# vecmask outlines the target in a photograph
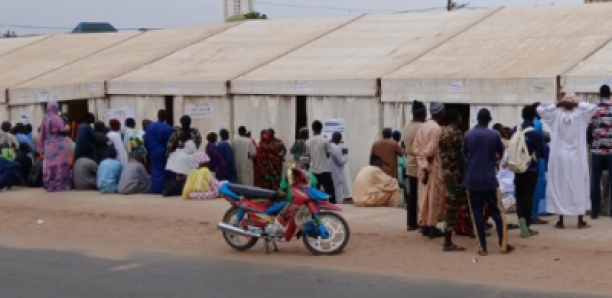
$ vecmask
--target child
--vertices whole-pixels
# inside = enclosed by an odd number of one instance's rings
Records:
[[[208,167],[210,159],[204,152],[197,152],[197,159],[200,167],[190,173],[185,184],[182,194],[183,198],[187,200],[206,200],[218,198],[218,189],[222,184],[216,179],[214,174],[210,171]]]
[[[118,187],[122,169],[121,163],[116,159],[117,155],[117,151],[111,146],[108,150],[106,159],[104,159],[98,168],[97,185],[101,193],[118,193]]]

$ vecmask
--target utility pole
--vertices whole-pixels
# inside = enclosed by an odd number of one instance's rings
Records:
[[[452,9],[453,4],[452,0],[447,0],[447,11],[451,11]]]

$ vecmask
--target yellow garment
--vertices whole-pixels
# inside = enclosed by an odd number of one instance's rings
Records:
[[[215,177],[212,173],[207,167],[203,167],[195,170],[190,173],[185,184],[182,195],[184,199],[190,199],[190,194],[193,192],[207,192],[213,189],[212,188],[211,185]]]
[[[434,120],[430,120],[423,124],[416,135],[413,147],[413,151],[417,159],[418,171],[417,175],[418,179],[418,200],[419,212],[418,214],[419,224],[423,226],[434,226],[443,220],[445,209],[445,205],[446,185],[444,181],[439,153],[439,139],[441,132],[441,128]],[[426,170],[429,173],[427,185],[422,183],[424,176]]]
[[[362,168],[357,175],[353,192],[353,200],[355,205],[359,207],[398,207],[400,200],[398,181],[385,173],[379,167],[367,166]]]

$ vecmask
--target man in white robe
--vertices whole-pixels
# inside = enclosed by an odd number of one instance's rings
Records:
[[[251,138],[247,136],[247,130],[243,125],[238,129],[239,136],[232,141],[232,148],[234,152],[234,161],[236,169],[238,183],[241,184],[252,186],[254,185],[254,167],[253,160],[257,153],[257,149]]]
[[[330,161],[332,177],[334,184],[337,204],[341,204],[344,198],[346,198],[350,196],[348,185],[346,179],[344,168],[345,165],[348,161],[348,151],[339,144],[342,142],[342,136],[340,132],[335,132],[332,136],[332,140],[330,144],[331,148],[330,157]]]
[[[587,140],[586,132],[591,119],[597,110],[597,105],[581,102],[575,94],[567,94],[562,102],[540,105],[537,110],[543,122],[549,126],[551,131],[551,145],[549,160],[548,183],[546,193],[546,206],[547,212],[560,215],[556,228],[564,229],[563,215],[578,215],[578,229],[585,229],[591,227],[582,217],[591,207]]]

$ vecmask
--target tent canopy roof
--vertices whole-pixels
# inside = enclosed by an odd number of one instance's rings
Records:
[[[108,94],[191,95],[222,95],[227,94],[227,81],[239,76],[278,57],[347,23],[356,17],[348,17],[313,19],[285,20],[252,20],[241,23],[236,26],[221,33],[170,55],[164,58],[115,79],[109,82]]]
[[[23,101],[35,102],[38,90],[43,88],[51,93],[58,95],[59,99],[63,100],[94,97],[102,97],[106,95],[104,82],[124,74],[137,68],[218,33],[234,25],[225,23],[217,25],[169,30],[158,30],[146,32],[105,50],[35,79],[22,84],[9,90],[11,100],[18,97]]]
[[[46,38],[19,50],[0,57],[0,102],[6,102],[5,95],[5,89],[15,86],[62,67],[98,52],[139,34],[138,32],[125,32],[121,33],[72,34],[62,34],[56,35]],[[19,98],[14,102],[18,104]],[[11,100],[10,104],[14,104]]]
[[[8,38],[4,38],[0,39],[0,56],[5,55],[34,43],[48,37],[49,36],[35,36],[31,37],[26,37]]]
[[[574,67],[574,68],[564,75],[562,82],[563,92],[588,93],[598,93],[600,87],[604,84],[612,86],[612,42],[610,42],[595,53]]]
[[[232,81],[232,93],[249,94],[292,94],[327,95],[375,95],[377,91],[377,79],[413,60],[491,14],[494,10],[481,10],[479,11],[459,11],[451,13],[414,13],[383,15],[367,15],[323,37],[237,79]]]
[[[612,4],[600,4],[596,5],[555,6],[531,8],[505,8],[418,59],[383,78],[383,101],[403,101],[415,99],[430,101],[435,99],[442,100],[466,100],[466,104],[478,94],[486,95],[490,101],[519,104],[526,100],[533,102],[544,98],[548,101],[554,100],[556,93],[556,77],[564,73],[607,42],[612,38],[612,31],[608,29],[612,24]],[[491,98],[495,93],[501,97]]]

